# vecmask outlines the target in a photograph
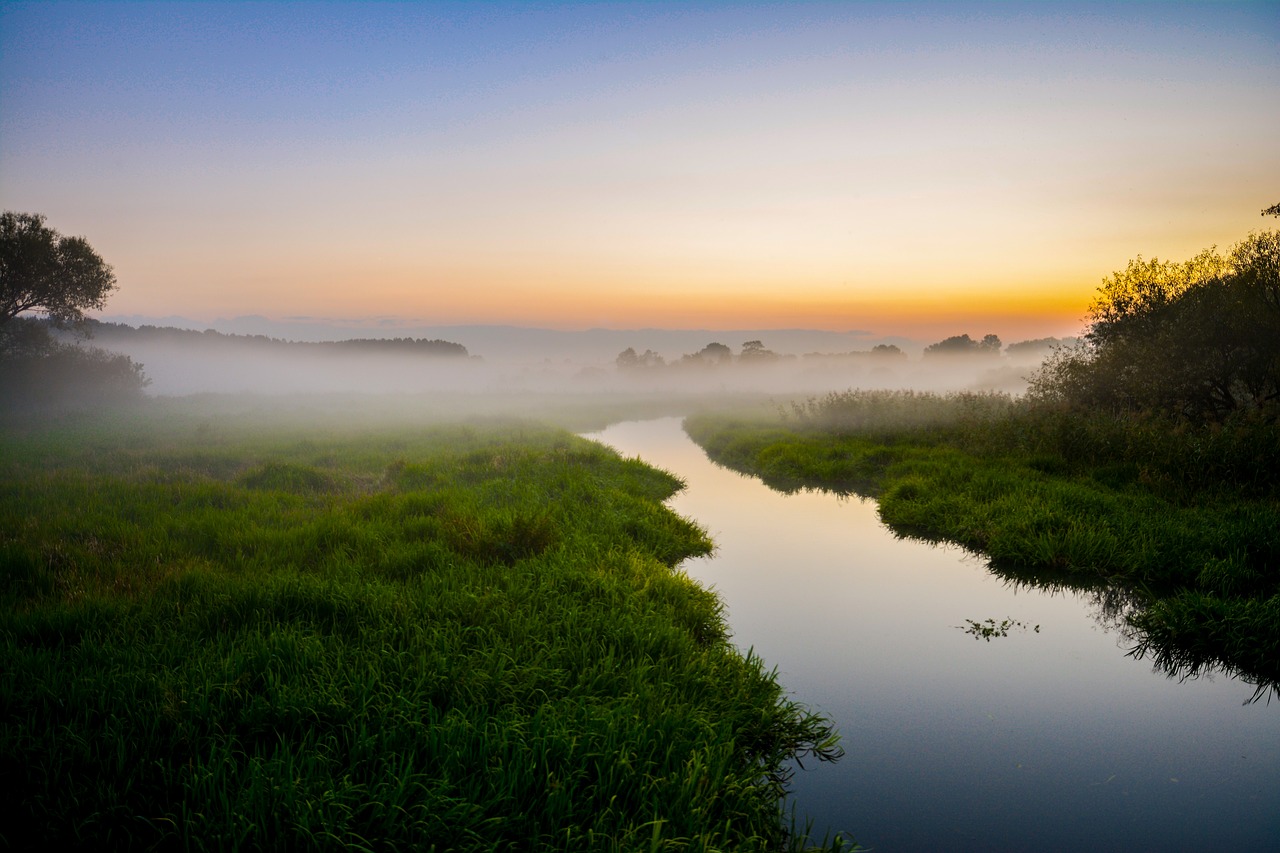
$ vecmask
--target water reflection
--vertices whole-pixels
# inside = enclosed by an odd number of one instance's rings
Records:
[[[1096,622],[1128,643],[1127,654],[1137,660],[1149,660],[1156,671],[1180,682],[1217,673],[1253,686],[1253,693],[1243,704],[1251,704],[1280,694],[1280,661],[1260,659],[1249,643],[1224,643],[1211,650],[1183,640],[1175,624],[1172,628],[1167,620],[1151,618],[1149,609],[1167,604],[1153,596],[1100,579],[1096,581],[1050,568],[995,564],[974,551],[992,573],[1007,580],[1011,589],[1037,590],[1041,592],[1077,594],[1094,605]],[[759,475],[713,458],[713,462],[761,482],[779,494],[816,493],[840,498],[873,498],[877,489],[868,481],[850,480],[836,483],[813,479]],[[894,537],[939,545],[937,537],[909,529],[893,528]],[[1190,622],[1211,618],[1195,613],[1182,617]],[[981,627],[973,629],[981,636]]]
[[[812,818],[816,832],[848,830],[862,843],[886,850],[1268,849],[1280,832],[1280,715],[1264,705],[1240,706],[1254,689],[1222,674],[1179,683],[1124,654],[1134,646],[1125,618],[1136,602],[1116,592],[991,571],[984,560],[961,549],[897,537],[880,523],[874,502],[807,491],[775,492],[749,477],[714,466],[682,432],[678,418],[616,425],[594,437],[683,477],[689,486],[671,505],[707,528],[717,544],[717,553],[682,565],[691,576],[715,588],[725,603],[734,641],[776,667],[793,698],[832,717],[844,736],[842,761],[796,774],[792,786],[800,825]],[[1011,631],[995,643],[976,642],[956,626],[990,618],[1040,626],[1041,631]]]
[[[1089,583],[1076,576],[1050,570],[1033,568],[1015,568],[988,563],[988,570],[1005,580],[1007,587],[1014,590],[1031,590],[1055,594],[1067,592],[1077,595],[1086,605],[1093,620],[1102,628],[1117,635],[1127,647],[1126,654],[1138,661],[1150,661],[1155,672],[1179,682],[1218,675],[1252,686],[1254,691],[1242,704],[1250,704],[1280,696],[1280,680],[1268,674],[1250,670],[1237,662],[1166,639],[1158,639],[1142,628],[1142,618],[1150,605],[1149,597],[1135,590],[1102,582]]]

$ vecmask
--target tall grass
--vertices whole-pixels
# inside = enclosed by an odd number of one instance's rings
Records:
[[[71,420],[44,430],[9,430],[0,445],[0,777],[13,782],[0,805],[0,838],[15,848],[41,842],[77,848],[537,850],[770,850],[802,843],[785,828],[780,807],[791,757],[833,758],[839,751],[828,723],[790,701],[765,663],[729,645],[718,599],[675,568],[681,559],[712,547],[705,533],[661,504],[681,481],[566,433],[519,422],[406,428],[282,428],[253,417],[195,418],[158,405],[149,418],[121,414],[110,423]]]
[[[1153,490],[1193,500],[1202,492],[1215,491],[1259,497],[1280,497],[1280,481],[1271,473],[1280,469],[1280,431],[1273,413],[1256,409],[1243,411],[1217,422],[1197,425],[1183,419],[1140,413],[1081,412],[997,393],[956,393],[943,395],[928,392],[851,390],[791,403],[783,412],[783,420],[803,432],[824,435],[855,435],[889,444],[949,445],[984,457],[1008,456],[1026,460],[1049,473],[1079,475],[1138,483]]]

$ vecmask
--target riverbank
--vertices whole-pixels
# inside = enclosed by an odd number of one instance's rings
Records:
[[[1222,668],[1258,685],[1260,698],[1280,685],[1280,510],[1265,463],[1275,455],[1276,433],[1259,424],[1240,425],[1233,439],[1228,430],[1163,436],[1149,423],[1140,434],[1119,435],[1126,427],[1029,414],[1002,396],[838,395],[784,412],[747,416],[701,415],[686,420],[686,430],[716,462],[753,475],[782,490],[814,488],[876,496],[882,519],[902,535],[953,541],[990,558],[992,570],[1019,584],[1104,588],[1135,634],[1135,652],[1179,676]],[[1134,460],[1134,446],[1164,447]]]
[[[663,506],[680,480],[559,430],[524,422],[372,426],[357,418],[307,427],[247,413],[217,416],[159,403],[139,410],[7,429],[0,444],[0,558],[3,562],[0,776],[19,782],[0,806],[0,837],[16,848],[38,840],[80,848],[293,849],[326,846],[496,850],[775,849],[791,844],[779,810],[789,760],[798,754],[837,755],[831,726],[791,701],[764,662],[729,645],[718,599],[672,567],[712,547],[704,532]]]

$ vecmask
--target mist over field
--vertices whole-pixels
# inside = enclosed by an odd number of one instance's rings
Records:
[[[1012,343],[1006,347],[980,347],[966,335],[952,339],[972,346],[954,353],[905,338],[875,338],[864,332],[837,333],[811,330],[675,330],[669,329],[564,331],[513,327],[440,327],[381,330],[328,324],[274,323],[257,317],[221,322],[219,331],[171,326],[158,327],[129,317],[138,327],[121,323],[95,323],[91,345],[143,364],[152,396],[204,393],[297,394],[353,393],[380,394],[549,392],[554,393],[638,392],[807,394],[852,388],[926,390],[930,391],[993,390],[1020,394],[1031,374],[1059,339]]]

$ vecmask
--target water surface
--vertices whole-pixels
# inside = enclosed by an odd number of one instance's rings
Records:
[[[795,699],[834,719],[847,754],[838,762],[797,773],[792,786],[798,816],[813,820],[815,832],[847,830],[862,844],[881,850],[1272,850],[1280,841],[1280,702],[1244,705],[1254,688],[1222,675],[1179,682],[1124,654],[1131,644],[1103,615],[1089,595],[1012,588],[962,549],[896,538],[878,519],[874,502],[813,492],[782,495],[749,477],[715,466],[683,432],[678,418],[618,424],[590,437],[682,477],[688,486],[670,505],[706,528],[718,546],[713,556],[686,561],[682,569],[721,594],[736,645],[760,653]],[[1026,624],[988,642],[962,628],[988,619]]]

